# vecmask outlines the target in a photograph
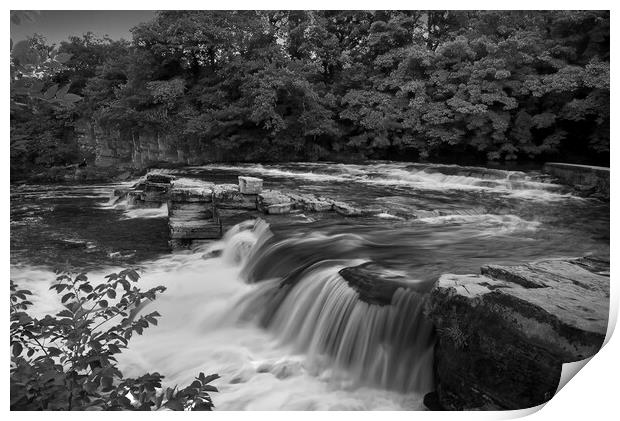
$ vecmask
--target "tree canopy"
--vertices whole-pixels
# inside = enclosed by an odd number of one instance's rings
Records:
[[[162,11],[152,20],[132,28],[132,42],[96,38],[93,34],[71,38],[53,50],[39,39],[30,45],[63,59],[62,67],[46,71],[35,80],[43,89],[56,87],[76,101],[68,106],[12,111],[12,153],[16,141],[76,143],[75,126],[80,120],[106,128],[135,133],[143,131],[171,134],[181,143],[189,139],[217,152],[223,160],[246,161],[335,159],[349,154],[367,158],[442,159],[454,154],[482,161],[549,159],[558,157],[607,164],[609,159],[609,11]],[[23,143],[15,160],[44,160],[50,156],[48,152],[26,156]],[[12,52],[13,64],[20,60],[16,45]],[[12,86],[20,83],[24,76],[12,75]]]

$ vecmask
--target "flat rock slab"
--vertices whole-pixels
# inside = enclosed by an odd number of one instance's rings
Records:
[[[239,185],[239,189],[240,193],[245,194],[250,194],[255,195],[261,193],[263,185],[263,180],[259,178],[243,176],[239,176],[238,179]]]
[[[173,183],[171,182],[175,180],[175,177],[171,175],[158,173],[150,173],[146,175],[146,179],[148,182],[159,183],[163,183],[168,184]]]
[[[344,268],[339,271],[340,276],[349,284],[349,286],[358,292],[360,300],[368,303],[382,306],[391,304],[394,293],[397,289],[403,288],[421,292],[425,289],[423,284],[412,280],[404,273],[387,269],[382,266],[372,262],[368,262],[357,266]]]
[[[241,194],[239,186],[232,184],[222,184],[220,185],[215,185],[213,191],[213,198],[215,205],[218,209],[232,209],[257,210],[257,200],[258,196],[255,194]]]
[[[263,212],[269,214],[281,214],[290,213],[293,208],[294,203],[290,196],[280,192],[271,190],[266,190],[258,195],[257,204],[258,209]]]
[[[189,221],[209,220],[215,218],[213,206],[209,203],[203,202],[170,202],[168,206],[168,214],[169,218],[173,219]]]
[[[168,193],[169,200],[173,202],[196,202],[211,203],[213,200],[213,191],[211,186],[207,185],[203,187],[177,187],[176,185]]]
[[[550,399],[557,389],[563,363],[578,361],[593,355],[603,346],[609,314],[609,278],[604,275],[604,260],[585,258],[573,259],[546,259],[522,265],[510,266],[489,265],[482,267],[480,275],[442,275],[427,300],[425,311],[436,327],[439,338],[435,353],[438,397],[445,409],[497,408],[504,409],[521,409],[541,404]]]

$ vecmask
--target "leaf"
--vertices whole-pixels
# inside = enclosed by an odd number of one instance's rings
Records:
[[[212,374],[210,375],[205,377],[203,381],[203,384],[208,383],[221,377],[217,374]]]
[[[14,342],[12,352],[14,357],[18,357],[21,353],[23,349],[22,345],[18,342]]]
[[[44,99],[50,100],[55,96],[57,91],[58,91],[58,84],[55,84],[53,85],[47,89],[43,95]]]
[[[128,277],[129,277],[132,282],[137,282],[137,281],[140,277],[138,273],[134,270],[133,269],[129,269],[125,271]]]
[[[111,289],[106,292],[108,293],[106,293],[109,298],[114,299],[116,296],[116,292],[112,289]]]
[[[70,103],[74,103],[79,101],[82,100],[82,97],[78,95],[70,93],[62,97],[62,100]]]
[[[65,309],[63,310],[57,314],[57,317],[66,317],[71,318],[73,317],[73,313],[67,309]]]
[[[50,289],[56,289],[57,293],[59,293],[61,292],[69,286],[65,284],[56,284],[51,286]]]
[[[75,294],[71,292],[66,294],[62,297],[61,302],[64,303],[70,299],[75,297]]]
[[[100,300],[98,304],[102,307],[104,308],[108,307],[108,302],[105,300]]]
[[[93,287],[89,284],[85,283],[87,284],[82,284],[79,288],[79,289],[88,293],[92,292],[93,291]]]
[[[108,391],[112,389],[113,382],[113,378],[108,376],[104,376],[101,380],[101,386],[103,391]]]
[[[56,356],[61,355],[61,351],[58,348],[54,347],[49,347],[48,349],[47,347],[47,351],[50,356]]]

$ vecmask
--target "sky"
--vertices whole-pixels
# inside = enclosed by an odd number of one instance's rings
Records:
[[[106,35],[115,40],[122,38],[131,40],[130,29],[137,24],[147,21],[154,17],[156,11],[136,10],[103,10],[99,11],[89,10],[49,10],[41,11],[34,16],[35,22],[22,22],[19,26],[11,22],[11,38],[15,42],[25,39],[35,33],[45,36],[49,44],[58,44],[72,35],[81,35],[89,31],[101,36]]]

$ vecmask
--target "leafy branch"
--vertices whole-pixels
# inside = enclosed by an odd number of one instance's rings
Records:
[[[11,410],[156,410],[160,409],[181,410],[211,410],[214,406],[209,393],[218,391],[209,383],[220,376],[201,373],[187,388],[162,388],[163,376],[158,373],[149,373],[137,378],[125,378],[117,366],[116,355],[126,348],[134,333],[142,335],[145,329],[158,323],[159,312],[140,314],[141,308],[166,290],[161,285],[143,292],[136,286],[139,276],[135,270],[127,269],[107,276],[106,281],[95,286],[91,285],[85,273],[75,275],[60,274],[50,288],[59,295],[64,308],[54,316],[47,315],[40,319],[27,313],[32,304],[28,299],[32,291],[19,289],[12,280],[10,297],[11,373]]]

